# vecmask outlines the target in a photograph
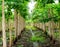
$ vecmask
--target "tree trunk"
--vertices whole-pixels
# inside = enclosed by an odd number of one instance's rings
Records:
[[[2,30],[3,42],[3,47],[7,47],[6,38],[5,26],[5,20],[4,9],[4,0],[2,0]]]
[[[9,18],[9,37],[10,35],[9,47],[12,47],[12,33],[11,28],[12,30],[10,20]]]
[[[60,30],[60,19],[59,21],[59,32]]]
[[[19,14],[21,13],[18,13],[18,35],[20,35],[22,30],[23,30],[25,26],[25,22],[24,18]]]
[[[49,21],[48,31],[49,29],[48,33],[51,37],[51,21]]]
[[[15,26],[15,37],[17,37],[18,33],[17,35],[18,29],[18,19],[17,12],[18,11],[14,10],[14,18],[15,24],[14,22]]]
[[[43,21],[42,25],[43,23],[43,30],[45,31],[46,30],[45,27],[45,23]]]
[[[49,31],[48,32],[51,37],[51,21],[48,22],[49,25],[48,29]],[[51,16],[50,11],[51,13],[51,9],[49,7],[48,14],[48,18],[52,17]]]
[[[21,21],[20,20],[20,16],[18,12],[18,36],[20,33],[20,25],[21,27],[20,23]]]

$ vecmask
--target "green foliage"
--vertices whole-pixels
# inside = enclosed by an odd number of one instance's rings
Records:
[[[0,18],[2,14],[2,6],[0,4]]]
[[[9,5],[7,6],[12,9],[16,9],[19,14],[20,12],[21,16],[25,17],[24,18],[28,15],[27,6],[29,0],[5,0],[5,5]]]
[[[1,23],[2,15],[2,6],[0,4],[0,21]]]
[[[0,0],[0,6],[2,4],[2,0]]]
[[[32,36],[31,39],[31,41],[36,42],[38,41],[43,42],[45,41],[45,38],[41,36],[42,37]]]
[[[36,28],[32,26],[27,25],[25,28],[29,30],[29,29],[36,30]]]
[[[54,0],[47,0],[47,4],[52,3],[54,3]]]
[[[59,7],[60,4],[46,4],[45,7],[39,8],[36,7],[33,12],[33,14],[32,18],[34,21],[35,22],[45,22],[43,23],[53,20],[54,22],[58,22],[60,19],[60,5]],[[50,17],[47,16],[50,15]]]
[[[37,7],[45,7],[46,4],[49,4],[54,3],[54,0],[36,0],[37,2]]]

